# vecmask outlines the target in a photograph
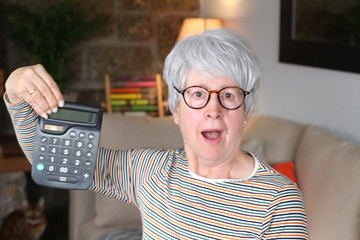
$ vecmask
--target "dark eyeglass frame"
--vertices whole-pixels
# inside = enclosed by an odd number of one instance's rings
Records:
[[[177,92],[183,96],[183,99],[187,106],[193,109],[201,109],[208,105],[209,100],[210,102],[210,97],[212,93],[216,93],[220,104],[222,107],[228,110],[235,110],[239,108],[244,104],[246,96],[250,94],[250,91],[243,90],[242,88],[235,86],[228,86],[223,88],[219,90],[209,90],[204,87],[200,86],[190,86],[181,91],[174,86],[174,88]],[[243,101],[242,102],[238,107],[232,108],[225,107],[222,103],[220,99],[220,92],[225,89],[227,89],[228,88],[236,88],[242,91],[244,95]],[[203,89],[207,91],[208,93],[208,98],[204,106],[200,107],[194,107],[190,106],[187,102],[184,93],[185,95],[186,90],[190,89],[188,88],[192,88],[194,87],[198,87]]]

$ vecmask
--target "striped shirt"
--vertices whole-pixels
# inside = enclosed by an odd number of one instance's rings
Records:
[[[133,204],[139,208],[142,216],[144,239],[308,239],[308,229],[302,196],[296,185],[264,163],[255,158],[256,166],[252,175],[245,179],[221,179],[217,180],[202,178],[190,172],[185,152],[181,150],[154,150],[146,149],[124,150],[113,150],[100,148],[99,152],[93,184],[90,189],[97,192],[113,198]],[[19,141],[30,161],[34,142],[36,115],[26,103],[22,103],[8,107]]]

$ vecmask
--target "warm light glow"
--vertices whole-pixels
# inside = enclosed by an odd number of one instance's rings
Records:
[[[189,36],[197,34],[201,34],[203,32],[208,29],[214,29],[223,27],[222,21],[220,19],[210,18],[186,18],[183,23],[177,41],[179,41]]]

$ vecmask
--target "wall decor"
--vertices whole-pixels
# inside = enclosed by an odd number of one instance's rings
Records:
[[[345,0],[341,1],[335,0],[281,0],[280,33],[280,49],[279,58],[280,62],[290,63],[331,69],[345,71],[360,73],[360,0]]]

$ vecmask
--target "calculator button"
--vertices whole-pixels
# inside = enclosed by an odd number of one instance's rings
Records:
[[[70,174],[79,175],[81,174],[81,169],[79,168],[71,168],[70,172],[72,173]]]
[[[95,138],[95,134],[91,133],[88,135],[88,139],[90,140],[94,140]]]
[[[58,157],[54,156],[49,156],[47,162],[53,163],[57,163],[58,161]]]
[[[49,147],[49,153],[54,154],[59,154],[59,148],[57,147]]]
[[[69,176],[63,176],[51,174],[50,173],[47,177],[48,180],[51,181],[63,182],[72,183],[76,183],[78,182],[78,178],[77,177]]]
[[[43,155],[39,155],[38,160],[40,161],[44,161],[45,160],[45,156]]]
[[[46,165],[46,170],[50,172],[55,172],[56,170],[56,166],[52,165]]]
[[[86,135],[84,132],[80,132],[79,134],[79,138],[82,139],[83,139],[87,136]]]
[[[77,135],[76,131],[70,131],[69,136],[73,138],[77,136]]]
[[[90,142],[88,143],[87,144],[87,148],[89,149],[93,149],[94,148],[94,144]]]
[[[61,158],[60,160],[60,164],[67,165],[68,165],[70,161],[69,162],[69,158]]]
[[[47,137],[43,136],[40,138],[40,142],[43,143],[47,143],[48,139]]]
[[[78,159],[73,159],[71,163],[72,165],[77,166],[81,166],[83,162],[82,160]]]
[[[73,156],[78,157],[83,157],[84,155],[84,151],[80,150],[75,150]]]
[[[61,154],[67,156],[69,156],[71,154],[71,150],[67,148],[63,148],[62,150],[61,148]]]
[[[41,163],[39,163],[36,165],[36,169],[39,171],[43,171],[45,169],[45,165]]]
[[[60,174],[61,173],[67,174],[69,172],[69,168],[67,167],[60,167],[59,170]]]
[[[84,182],[88,182],[90,179],[91,174],[90,170],[84,170],[84,173],[82,174],[82,178]]]
[[[74,146],[78,148],[83,148],[85,146],[85,142],[83,141],[75,141],[75,142]]]
[[[84,155],[88,158],[92,158],[93,157],[93,153],[90,151],[86,152],[86,155]]]
[[[68,139],[63,139],[62,141],[62,145],[67,147],[71,147],[72,145],[72,140]]]
[[[88,160],[86,161],[85,162],[85,166],[90,167],[92,164],[92,162]]]
[[[60,139],[59,138],[51,137],[50,140],[50,144],[55,145],[60,145]]]
[[[46,152],[46,147],[44,146],[40,146],[39,148],[40,152]]]

